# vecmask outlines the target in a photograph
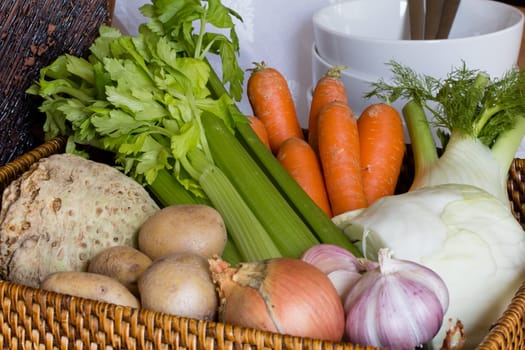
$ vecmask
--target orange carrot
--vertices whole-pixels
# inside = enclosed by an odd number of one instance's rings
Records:
[[[357,122],[360,141],[360,158],[363,175],[363,183],[364,189],[367,199],[369,205],[379,198],[388,195],[394,194],[400,172],[405,150],[404,130],[401,117],[397,110],[388,104],[382,103],[374,103],[366,108],[359,117]]]
[[[312,98],[309,112],[308,135],[308,141],[316,153],[318,151],[317,142],[317,121],[319,113],[323,106],[333,101],[338,100],[348,104],[346,90],[344,85],[340,78],[341,71],[346,68],[343,66],[335,66],[330,68],[324,76],[319,79],[312,94]]]
[[[247,116],[248,119],[251,127],[256,134],[264,145],[270,150],[270,146],[267,131],[264,125],[260,119],[254,116]]]
[[[264,62],[257,63],[250,76],[247,83],[247,95],[253,111],[254,115],[262,121],[267,131],[272,152],[276,154],[282,142],[291,137],[295,137],[304,138],[303,133],[298,120],[294,101],[284,76],[277,70],[268,66]]]
[[[277,158],[283,166],[319,207],[330,217],[332,216],[331,210],[319,161],[316,154],[308,143],[303,139],[293,137],[286,140],[282,143],[277,155]]]
[[[360,161],[360,149],[356,118],[348,104],[338,101],[333,101],[326,105],[319,114],[318,121],[318,139],[319,155],[329,199],[333,215],[337,215],[355,209],[367,207],[366,197],[364,192]]]

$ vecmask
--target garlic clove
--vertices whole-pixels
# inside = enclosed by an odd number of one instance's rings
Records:
[[[362,263],[352,253],[345,249],[336,245],[328,244],[318,244],[311,247],[304,252],[301,259],[313,265],[326,274],[338,270],[345,270],[359,272],[363,268]]]
[[[336,270],[327,274],[327,276],[330,280],[336,289],[338,294],[343,302],[351,289],[357,281],[361,278],[361,274],[355,272],[344,270]]]

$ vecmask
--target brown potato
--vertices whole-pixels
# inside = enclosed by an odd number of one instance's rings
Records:
[[[138,237],[138,249],[154,260],[167,254],[176,253],[191,252],[207,258],[222,254],[227,240],[227,235],[224,222],[219,212],[210,206],[202,205],[173,205],[164,208],[150,216],[142,225]]]
[[[211,320],[215,318],[218,306],[218,297],[215,286],[211,278],[208,261],[201,256],[191,253],[167,255],[154,261],[139,278],[138,285],[142,307],[149,310],[198,319]]]
[[[90,262],[88,266],[88,272],[97,273],[111,277],[119,281],[125,286],[134,294],[138,296],[137,279],[152,262],[149,257],[140,251],[130,246],[124,245],[122,246],[115,246],[105,249],[94,257]]]
[[[41,289],[88,299],[102,301],[115,304],[137,308],[140,307],[140,302],[126,287],[116,280],[108,276],[88,272],[70,271],[64,271],[62,272],[56,272],[49,275],[43,280],[40,286]]]

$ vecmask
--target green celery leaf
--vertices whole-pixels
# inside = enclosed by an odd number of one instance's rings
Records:
[[[230,15],[233,14],[238,18],[241,18],[237,13],[223,5],[220,0],[208,0],[208,12],[206,18],[208,22],[218,28],[232,28],[234,25]]]
[[[129,88],[134,87],[139,87],[142,89],[150,89],[154,87],[154,85],[149,75],[135,65],[135,63],[129,60],[124,60],[113,58],[106,58],[104,61],[104,68],[107,72],[111,80]]]
[[[92,53],[93,57],[99,60],[103,60],[103,58],[112,56],[111,49],[110,47],[113,42],[122,36],[122,33],[116,28],[103,25],[99,28],[99,36],[90,47],[90,52]]]
[[[113,137],[117,137],[133,133],[139,133],[146,132],[150,124],[144,121],[139,121],[129,114],[121,110],[112,110],[105,114],[96,114],[91,117],[91,121],[93,125],[99,133]]]
[[[79,77],[83,80],[87,82],[91,85],[95,85],[95,76],[92,64],[85,59],[77,57],[68,54],[66,66],[68,71],[72,74]]]
[[[166,109],[159,103],[152,99],[147,100],[145,99],[140,99],[134,95],[133,91],[118,87],[109,86],[106,88],[107,100],[111,102],[114,106],[132,114],[138,120],[157,120],[167,115]]]
[[[180,128],[180,132],[171,136],[171,149],[172,153],[176,159],[184,158],[189,151],[197,147],[201,138],[201,134],[199,125],[195,119],[191,119]]]

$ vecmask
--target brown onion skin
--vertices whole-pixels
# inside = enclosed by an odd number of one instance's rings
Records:
[[[273,258],[261,262],[240,264],[239,268],[217,268],[217,264],[211,263],[215,278],[219,286],[221,298],[220,320],[225,323],[251,328],[303,337],[332,341],[341,341],[344,333],[345,317],[343,305],[335,288],[326,275],[317,268],[299,259],[285,258]],[[246,274],[255,269],[255,273]]]

